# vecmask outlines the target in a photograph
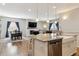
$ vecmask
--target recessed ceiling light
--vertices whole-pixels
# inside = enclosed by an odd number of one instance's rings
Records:
[[[65,15],[65,16],[62,17],[63,20],[64,18],[64,20],[68,18],[69,17]]]
[[[2,3],[3,6],[5,6],[5,3]]]
[[[54,10],[56,7],[57,6],[53,6]]]
[[[45,21],[48,23],[49,23],[49,20]]]
[[[39,20],[37,17],[36,21],[38,22]]]
[[[31,10],[32,9],[28,9],[29,13]]]
[[[43,26],[45,29],[47,27],[45,23]]]
[[[55,25],[57,22],[58,21],[55,21]]]

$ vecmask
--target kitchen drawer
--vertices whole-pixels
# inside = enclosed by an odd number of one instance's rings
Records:
[[[49,42],[49,44],[48,49],[49,47],[48,52],[49,56],[62,56],[62,39],[58,39],[60,40],[53,40]]]

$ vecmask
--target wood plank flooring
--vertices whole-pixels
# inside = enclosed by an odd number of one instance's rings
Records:
[[[0,49],[1,47],[0,51],[0,55],[3,56],[24,56],[28,55],[28,49],[27,51],[28,46],[27,48],[27,42],[16,42],[14,43],[9,43],[5,44],[7,43],[2,43],[2,47],[1,45]]]
[[[79,48],[78,46],[76,56],[79,56]]]

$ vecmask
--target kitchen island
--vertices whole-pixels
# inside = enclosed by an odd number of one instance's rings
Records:
[[[76,54],[76,40],[74,36],[59,36],[53,37],[49,34],[40,34],[36,36],[32,41],[33,41],[32,46],[33,44],[33,55],[36,56],[65,56],[63,55],[69,56],[74,54],[75,52]]]
[[[52,35],[46,34],[40,34],[42,35],[37,35],[35,39],[33,39],[33,55],[36,56],[61,56],[62,54],[62,37],[54,37],[54,38],[50,36]]]

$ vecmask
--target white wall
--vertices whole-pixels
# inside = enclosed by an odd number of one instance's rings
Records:
[[[67,32],[79,32],[79,8],[75,9],[71,11],[61,14],[59,15],[63,16],[66,15],[64,16],[68,16],[68,18],[66,20],[62,19],[63,21],[60,22],[61,28],[62,26],[62,31]]]
[[[14,18],[3,17],[2,19],[1,17],[2,23],[1,21],[2,25],[1,31],[2,29],[1,34],[1,38],[5,38],[7,25],[7,21],[12,21],[12,19],[15,19],[15,22],[19,22],[20,29],[22,32],[23,36],[27,36],[26,35],[25,31],[26,32],[25,26],[26,28],[25,23],[26,25],[26,20]]]
[[[75,9],[71,11],[64,13],[60,14],[61,16],[65,16],[63,15],[68,16],[68,18],[64,20],[63,18],[61,22],[60,20],[60,24],[63,32],[68,32],[73,33],[78,35],[77,38],[77,47],[79,47],[79,8]]]

